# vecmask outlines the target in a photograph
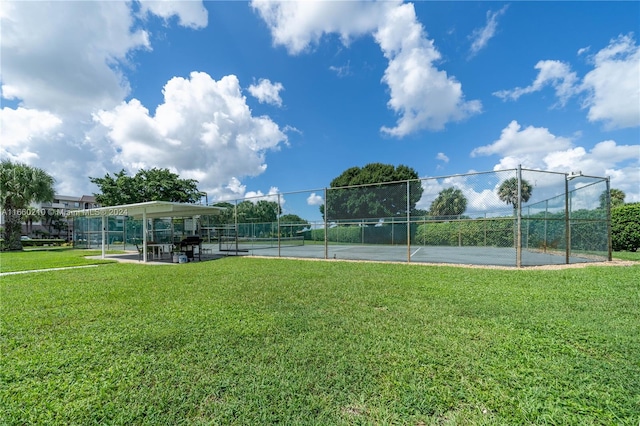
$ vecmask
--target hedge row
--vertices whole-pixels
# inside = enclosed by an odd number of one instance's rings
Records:
[[[412,223],[410,231],[411,243],[419,245],[446,246],[480,246],[513,247],[515,238],[515,221],[513,217],[488,218],[445,221],[432,221]],[[542,249],[566,249],[565,220],[564,212],[553,213],[543,212],[522,219],[522,247]],[[574,211],[571,215],[571,250],[590,251],[608,251],[606,212],[600,209]],[[336,226],[329,228],[327,238],[330,243],[365,244],[407,244],[406,224],[390,223],[373,226]],[[307,240],[324,241],[324,229],[315,229],[305,233]],[[631,250],[632,244],[622,245],[615,234],[621,232],[613,225],[614,250]],[[625,223],[624,241],[629,241],[632,235],[638,237],[639,233],[632,234],[631,227],[634,221],[627,218],[620,221]],[[631,211],[626,215],[637,219],[640,215]],[[619,213],[615,208],[612,213],[613,223]]]
[[[618,251],[624,250],[634,252],[640,248],[640,203],[633,203],[619,206],[614,208],[611,213],[612,239],[613,250]]]

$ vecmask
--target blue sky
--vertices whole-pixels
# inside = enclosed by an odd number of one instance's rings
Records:
[[[423,177],[522,167],[561,172],[579,170],[586,174],[612,177],[612,187],[624,190],[628,201],[640,201],[640,30],[640,2],[276,2],[70,2],[5,2],[1,3],[1,157],[42,167],[56,178],[58,193],[78,195],[97,191],[88,178],[125,169],[133,175],[139,168],[168,167],[185,177],[197,179],[210,201],[325,187],[345,169],[374,162],[411,166]]]

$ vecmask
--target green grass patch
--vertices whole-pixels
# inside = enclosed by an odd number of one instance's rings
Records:
[[[113,262],[109,260],[105,260],[87,259],[85,256],[100,255],[102,251],[96,250],[80,250],[68,248],[30,248],[23,251],[13,252],[0,252],[0,272],[9,272],[56,268],[63,267],[97,264]]]
[[[640,267],[594,267],[560,270],[493,270],[413,265],[307,261],[230,257],[215,261],[171,266],[111,264],[93,268],[11,276],[1,279],[2,319],[0,371],[0,417],[3,424],[394,424],[637,424],[640,411]]]
[[[613,252],[612,255],[613,259],[632,261],[635,261],[640,262],[640,251],[636,252],[618,251],[620,252]]]

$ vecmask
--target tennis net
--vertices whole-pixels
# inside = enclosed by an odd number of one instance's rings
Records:
[[[302,246],[304,245],[304,236],[273,238],[262,238],[242,237],[222,236],[219,241],[219,251],[246,251],[260,249],[271,249],[276,248]]]

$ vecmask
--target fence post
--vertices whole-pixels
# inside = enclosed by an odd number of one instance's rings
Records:
[[[407,200],[406,204],[407,212],[407,262],[411,263],[411,252],[410,235],[411,233],[410,226],[410,182],[411,181],[407,180],[406,196]]]
[[[106,246],[105,248],[106,242],[107,222],[107,218],[104,214],[102,217],[102,227],[101,240],[102,244],[101,249],[101,259],[105,259]]]
[[[516,242],[516,265],[519,269],[522,265],[522,231],[521,227],[522,193],[522,170],[521,165],[518,165],[517,174],[517,206],[516,231],[517,235]]]
[[[547,238],[547,225],[548,205],[548,200],[545,200],[545,206],[544,225],[544,253],[548,252],[547,251],[547,243],[548,245]]]
[[[610,184],[610,177],[606,177],[606,211],[607,229],[608,257],[607,261],[612,261],[612,235],[611,212],[611,207]]]
[[[282,211],[280,203],[281,201],[280,197],[280,193],[277,194],[278,199],[277,208],[278,208],[277,217],[277,230],[278,250],[278,257],[282,256],[281,255],[281,240],[280,235],[281,231],[280,226],[280,212]]]
[[[570,231],[569,214],[570,216],[569,207],[569,175],[565,173],[565,247],[565,263],[568,264],[570,263],[570,248],[571,240]]]
[[[327,195],[328,191],[326,187],[324,189],[324,256],[325,260],[328,259],[328,210]]]

